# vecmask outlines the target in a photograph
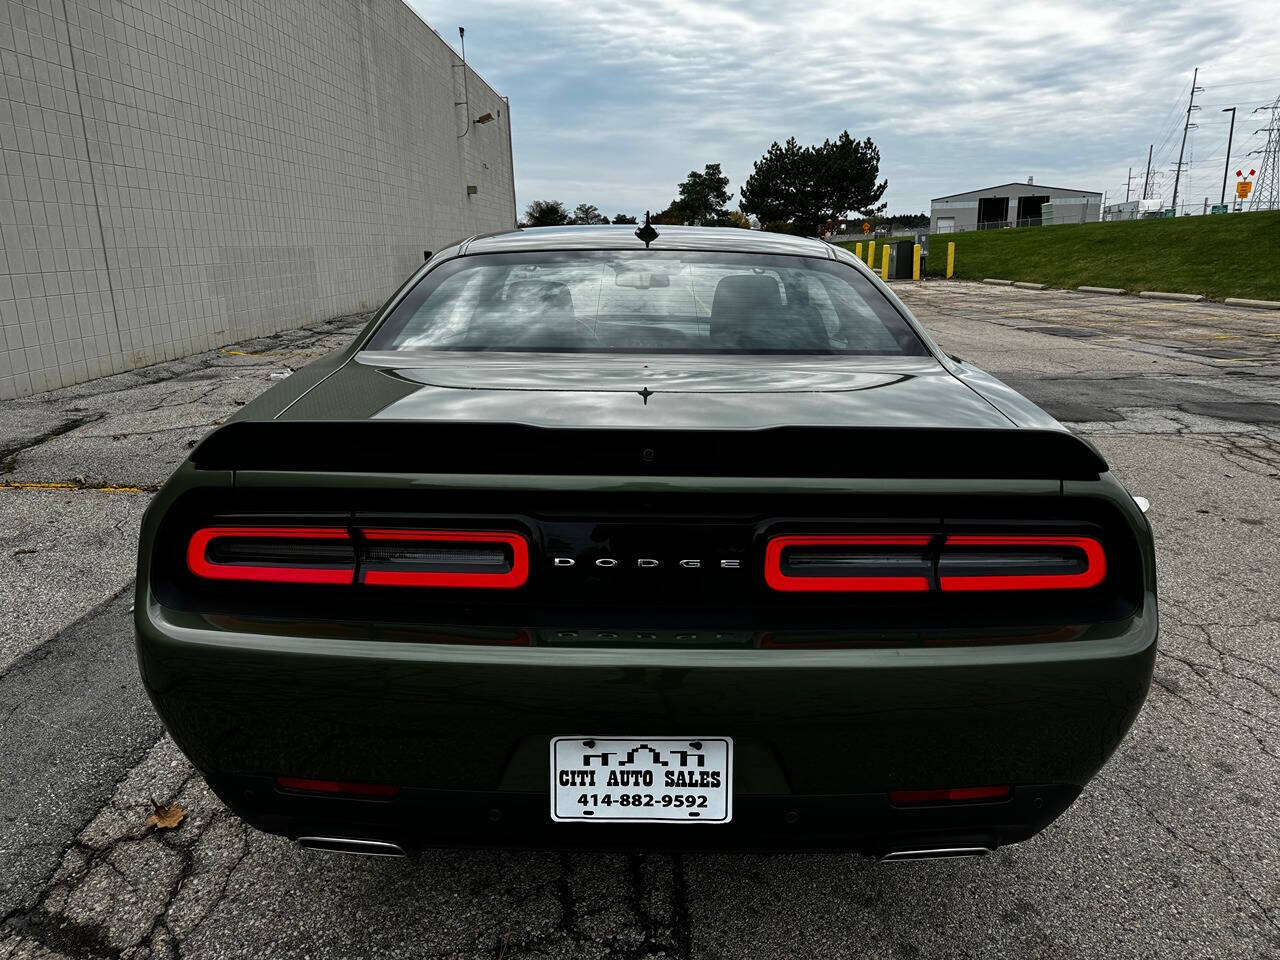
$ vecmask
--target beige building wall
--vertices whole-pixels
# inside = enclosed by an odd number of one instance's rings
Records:
[[[400,0],[0,0],[0,398],[22,396],[334,316],[374,309],[431,250],[462,236],[512,227],[515,221],[508,109],[502,98],[472,71],[465,80],[455,53]],[[488,113],[495,119],[482,125],[468,121]]]

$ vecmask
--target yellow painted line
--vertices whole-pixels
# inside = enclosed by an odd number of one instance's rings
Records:
[[[142,487],[126,486],[109,484],[100,486],[92,485],[85,485],[68,482],[48,482],[0,481],[0,489],[31,490],[84,490],[117,493],[152,493],[156,490]]]

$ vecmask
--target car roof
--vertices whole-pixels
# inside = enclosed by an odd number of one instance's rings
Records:
[[[589,249],[644,250],[644,243],[635,236],[636,225],[574,225],[554,227],[525,228],[471,238],[459,244],[458,254],[467,255],[542,250],[576,250]],[[819,239],[730,227],[691,227],[654,224],[659,235],[649,247],[653,250],[696,250],[809,256],[830,259],[834,257],[831,246]]]

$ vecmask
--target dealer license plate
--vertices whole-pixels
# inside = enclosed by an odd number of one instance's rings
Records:
[[[653,823],[728,823],[732,816],[732,740],[728,738],[634,738],[560,737],[551,740],[551,816],[554,821],[596,821]]]

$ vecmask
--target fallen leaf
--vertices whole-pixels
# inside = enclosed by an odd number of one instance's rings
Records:
[[[187,812],[185,808],[176,803],[161,805],[155,805],[152,814],[146,819],[146,826],[158,829],[176,829],[185,817]]]

